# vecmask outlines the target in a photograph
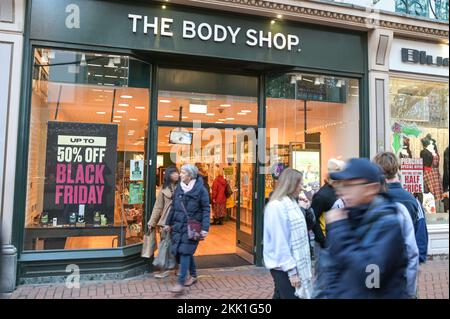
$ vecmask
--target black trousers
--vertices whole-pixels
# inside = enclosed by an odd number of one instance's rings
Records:
[[[291,284],[287,272],[271,269],[270,272],[274,281],[274,287],[275,285],[273,299],[298,299],[295,295],[295,289]]]

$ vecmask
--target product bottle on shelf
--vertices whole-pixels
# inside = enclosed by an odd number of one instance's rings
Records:
[[[78,222],[79,223],[84,223],[85,221],[84,213],[85,211],[85,205],[79,205]]]

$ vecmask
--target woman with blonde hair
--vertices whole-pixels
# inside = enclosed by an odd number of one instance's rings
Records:
[[[292,168],[286,168],[280,175],[277,186],[271,197],[269,202],[266,206],[264,214],[264,239],[263,252],[265,267],[269,269],[274,281],[274,299],[292,299],[297,298],[310,299],[312,291],[312,277],[310,249],[306,221],[298,202],[298,198],[302,189],[303,179],[302,173]]]

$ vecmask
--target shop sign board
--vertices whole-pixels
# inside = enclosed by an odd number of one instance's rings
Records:
[[[94,215],[105,215],[109,224],[114,223],[115,185],[115,178],[117,155],[117,125],[106,124],[77,123],[48,121],[47,137],[43,212],[51,220],[56,221],[56,225],[64,225],[74,223],[75,219],[86,224],[94,224]],[[75,218],[78,214],[79,218]]]
[[[423,162],[422,158],[402,158],[400,167],[402,187],[407,191],[411,193],[423,193]]]
[[[391,71],[396,71],[447,77],[449,76],[449,45],[443,43],[439,44],[435,43],[423,42],[395,38],[392,44],[389,62]]]
[[[363,33],[359,32],[301,24],[281,20],[275,21],[268,18],[194,8],[183,7],[172,4],[165,5],[165,9],[159,4],[131,1],[45,0],[32,0],[31,12],[30,39],[35,40],[52,41],[138,50],[212,57],[217,58],[249,61],[361,73],[366,71],[365,66],[367,41]]]

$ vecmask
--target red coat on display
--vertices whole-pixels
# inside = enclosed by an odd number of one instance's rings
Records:
[[[212,202],[218,204],[226,204],[226,200],[227,200],[225,192],[226,188],[226,182],[225,178],[221,175],[218,175],[213,182],[212,189]]]

